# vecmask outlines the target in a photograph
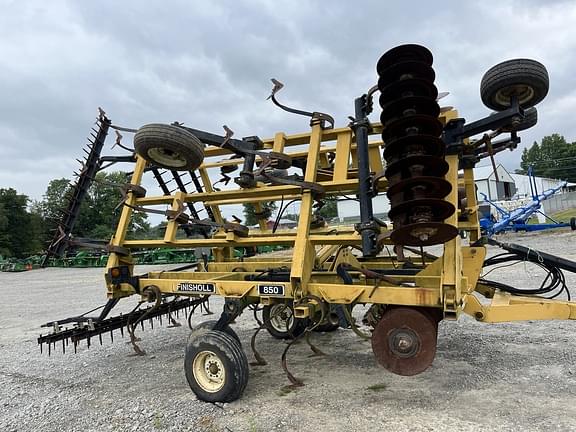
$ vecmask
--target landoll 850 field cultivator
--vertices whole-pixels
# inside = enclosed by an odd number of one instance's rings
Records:
[[[478,161],[519,144],[517,132],[534,124],[535,106],[548,94],[548,75],[543,64],[520,58],[493,66],[482,79],[481,96],[485,105],[497,112],[469,124],[450,107],[440,108],[431,53],[420,45],[403,45],[386,52],[377,62],[377,85],[355,100],[353,117],[347,127],[335,128],[331,115],[298,110],[282,105],[276,97],[283,84],[273,79],[272,102],[283,110],[310,118],[310,131],[292,136],[279,132],[269,139],[251,136],[236,140],[228,127],[221,136],[181,125],[149,124],[135,130],[114,126],[102,110],[67,211],[48,253],[57,256],[66,248],[82,196],[98,170],[113,162],[133,163],[131,178],[123,187],[125,198],[116,232],[108,246],[109,257],[105,275],[108,300],[98,317],[79,316],[47,324],[55,331],[39,338],[40,345],[73,344],[126,328],[137,353],[144,354],[133,333],[144,320],[155,318],[185,310],[191,315],[215,295],[225,299],[219,320],[207,322],[192,330],[184,355],[185,374],[195,395],[206,401],[232,401],[241,396],[249,378],[248,358],[230,324],[248,307],[260,326],[278,338],[308,341],[312,330],[330,331],[342,326],[370,339],[376,360],[387,370],[406,376],[426,371],[435,357],[438,322],[457,319],[462,311],[483,322],[548,319],[576,319],[576,303],[571,303],[562,270],[576,271],[576,263],[513,244],[503,244],[480,236],[473,168]],[[132,251],[149,248],[211,248],[212,257],[172,270],[135,275]],[[513,260],[531,261],[547,270],[549,276],[538,288],[513,287],[481,277],[482,268]],[[328,197],[345,197],[357,201],[361,222],[350,227],[329,227],[318,212]],[[166,230],[161,238],[127,239],[127,232],[133,212],[161,213],[167,220]],[[264,202],[279,202],[278,221],[289,202],[299,202],[300,212],[296,229],[284,230],[265,225],[271,215]],[[223,206],[252,203],[260,220],[259,230],[223,219]],[[109,129],[134,134],[134,150],[126,145],[127,156],[100,156]],[[292,248],[287,258],[235,257],[234,250],[281,244]],[[128,314],[110,318],[109,313],[122,298],[139,295],[141,307]],[[373,197],[385,193],[390,200],[389,225],[374,217]],[[351,311],[356,305],[369,305],[363,321],[373,330],[359,329]],[[147,176],[155,180],[163,193],[151,196],[141,185]],[[506,252],[486,260],[486,240],[502,247]],[[369,121],[375,97],[381,109],[380,122]],[[294,386],[302,383],[287,370],[286,354],[293,341],[285,349],[281,362]],[[444,252],[436,257],[423,248],[441,244]],[[262,362],[254,346],[255,334],[251,344],[257,359]]]

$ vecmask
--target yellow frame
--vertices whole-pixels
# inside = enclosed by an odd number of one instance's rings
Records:
[[[314,200],[312,192],[296,186],[258,184],[255,188],[213,191],[209,171],[225,165],[242,164],[243,159],[207,160],[216,156],[230,156],[232,152],[218,147],[208,147],[205,152],[206,160],[199,170],[205,192],[189,194],[178,192],[173,195],[138,198],[129,192],[126,202],[132,206],[169,205],[176,211],[180,204],[202,202],[211,208],[217,222],[223,222],[220,205],[250,203],[259,206],[262,201],[301,200],[300,216],[296,230],[283,230],[272,233],[261,219],[259,231],[251,230],[248,237],[239,237],[232,232],[218,231],[211,239],[180,239],[176,238],[178,221],[168,221],[165,234],[162,239],[128,240],[126,235],[133,209],[125,205],[110,245],[130,249],[168,247],[212,247],[216,261],[191,272],[153,272],[138,281],[138,288],[127,283],[113,284],[107,275],[108,297],[124,297],[142,292],[146,286],[155,285],[165,294],[196,296],[201,294],[177,291],[180,283],[209,283],[215,286],[215,294],[228,298],[242,298],[265,304],[283,301],[279,297],[259,295],[258,288],[260,282],[246,281],[244,277],[271,263],[290,269],[289,282],[273,283],[284,286],[285,298],[301,299],[310,295],[334,304],[370,303],[433,307],[441,310],[445,319],[456,319],[462,311],[484,322],[545,319],[576,319],[576,303],[532,297],[522,297],[496,292],[478,283],[486,252],[485,247],[463,246],[460,236],[445,243],[442,256],[431,262],[416,275],[391,277],[404,286],[376,282],[359,273],[354,285],[344,285],[334,270],[337,263],[343,262],[368,268],[391,268],[395,265],[393,257],[380,257],[360,262],[350,253],[350,247],[358,247],[361,243],[360,236],[350,227],[310,229]],[[289,135],[279,132],[273,138],[264,140],[264,148],[296,157],[308,157],[303,180],[320,184],[328,195],[355,194],[358,188],[354,134],[350,128],[324,129],[316,123],[308,133]],[[464,187],[468,206],[444,221],[468,232],[471,243],[479,239],[478,209],[472,168],[467,168],[459,180],[457,155],[447,155],[449,170],[445,177],[454,187],[445,199],[458,208],[458,186]],[[233,248],[260,245],[286,245],[294,247],[292,259],[266,260],[258,257],[240,262],[232,260]],[[369,142],[370,165],[372,171],[377,172],[383,169],[381,140]],[[106,269],[127,265],[132,273],[133,262],[130,256],[111,253]],[[140,184],[147,162],[138,156],[131,184]],[[300,316],[307,316],[312,305],[305,305],[295,311]],[[457,112],[453,110],[443,114],[443,122],[457,117]],[[381,124],[373,124],[370,136],[381,134]],[[484,304],[479,300],[479,294],[492,296],[491,304]],[[335,154],[332,171],[327,170],[329,153]],[[379,191],[386,190],[387,183],[384,178],[379,184]],[[291,147],[307,145],[305,150],[288,151]]]

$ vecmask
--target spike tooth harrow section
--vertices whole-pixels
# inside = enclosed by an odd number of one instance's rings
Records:
[[[83,150],[87,155],[84,162],[80,162],[82,166],[80,173],[75,173],[77,179],[72,187],[70,195],[67,196],[68,203],[66,208],[61,210],[63,214],[62,218],[47,251],[42,263],[42,268],[46,265],[50,257],[57,256],[61,256],[67,247],[67,239],[70,235],[80,212],[80,207],[91,185],[100,166],[100,157],[111,122],[105,115],[101,115],[97,120],[95,126],[90,134],[91,138],[88,139],[88,143]]]
[[[75,327],[54,331],[46,335],[41,335],[37,340],[42,353],[44,351],[43,346],[46,345],[48,354],[51,354],[52,349],[56,347],[56,342],[61,342],[64,354],[67,346],[72,342],[75,353],[77,348],[82,340],[86,340],[88,349],[91,345],[91,339],[97,336],[101,345],[102,343],[102,335],[109,333],[112,343],[114,340],[113,332],[118,329],[124,337],[124,330],[129,324],[138,323],[144,331],[144,321],[147,320],[153,329],[152,319],[157,319],[162,326],[162,316],[174,313],[178,316],[180,310],[188,310],[206,301],[206,299],[202,298],[200,299],[185,299],[167,302],[161,304],[157,307],[149,307],[144,309],[140,309],[124,315],[123,314],[113,317],[101,320],[85,318],[79,319]],[[43,327],[50,327],[57,329],[59,326],[58,321],[44,324]]]
[[[452,185],[443,177],[448,171],[448,163],[444,160],[445,144],[439,137],[442,131],[442,125],[438,119],[440,109],[436,100],[438,92],[434,83],[435,75],[432,65],[432,55],[426,48],[414,45],[406,45],[391,50],[382,56],[377,67],[379,76],[378,87],[381,92],[379,102],[382,108],[381,120],[383,127],[382,137],[385,143],[384,157],[389,188],[387,193],[391,207],[389,217],[393,222],[394,228],[390,236],[392,242],[399,245],[422,246],[444,243],[457,235],[458,231],[454,226],[444,223],[444,219],[456,212],[454,206],[443,199],[451,191]]]

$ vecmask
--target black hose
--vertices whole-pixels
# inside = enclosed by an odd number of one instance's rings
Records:
[[[548,294],[547,299],[553,299],[565,292],[568,300],[571,300],[571,295],[566,283],[565,277],[562,271],[559,267],[548,261],[540,259],[532,254],[521,255],[511,252],[496,255],[485,260],[483,267],[497,266],[498,265],[502,266],[508,263],[514,263],[526,261],[533,263],[547,272],[546,276],[538,288],[518,288],[499,282],[483,278],[479,278],[479,282],[490,287],[515,295],[526,295],[543,296]]]

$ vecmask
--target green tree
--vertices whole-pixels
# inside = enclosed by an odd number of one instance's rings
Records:
[[[20,258],[39,252],[41,249],[41,244],[38,238],[39,221],[32,216],[27,209],[29,199],[26,195],[18,194],[16,190],[10,188],[8,189],[0,189],[0,254]]]
[[[114,232],[123,206],[117,207],[123,198],[120,189],[113,185],[121,185],[126,183],[126,174],[122,172],[101,172],[97,175],[81,205],[78,218],[73,229],[73,236],[97,239],[110,239]],[[50,232],[56,228],[62,217],[61,210],[67,208],[69,196],[72,192],[72,186],[67,178],[51,180],[42,201],[35,206],[42,217],[47,221],[45,230]],[[128,235],[132,237],[140,235],[150,229],[146,213],[134,212],[132,217]]]
[[[246,203],[243,206],[243,211],[245,218],[244,225],[250,226],[258,224],[259,219],[256,214],[256,209],[252,204]],[[272,201],[268,202],[262,202],[262,213],[264,213],[265,219],[269,219],[276,208],[276,203]]]
[[[516,172],[526,174],[530,166],[532,166],[534,175],[541,177],[556,178],[566,180],[572,182],[576,181],[576,169],[574,168],[576,160],[576,143],[568,143],[562,135],[556,134],[543,137],[540,143],[534,142],[530,148],[524,149],[521,160],[521,169]]]
[[[333,197],[332,197],[325,199],[323,207],[318,211],[320,215],[327,219],[338,217],[337,203],[337,199]]]

